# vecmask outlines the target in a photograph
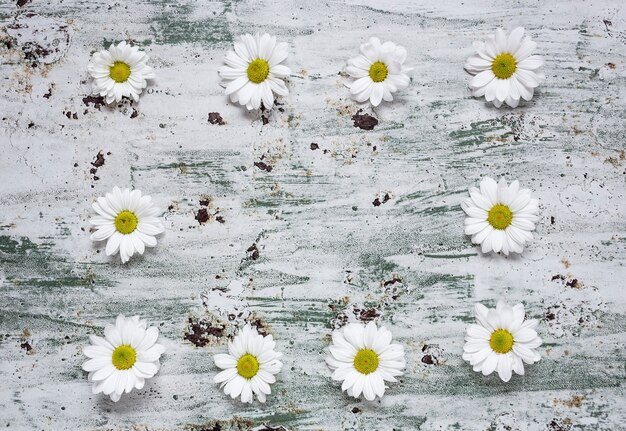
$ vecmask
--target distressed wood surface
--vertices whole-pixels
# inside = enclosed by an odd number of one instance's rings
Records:
[[[13,430],[245,430],[267,424],[294,430],[625,430],[626,255],[625,126],[626,15],[621,1],[364,1],[226,1],[160,0],[137,2],[65,1],[5,0],[0,3],[0,142],[0,427]],[[119,314],[138,315],[159,326],[166,351],[158,376],[118,404],[92,394],[81,365],[88,334],[99,332]],[[495,108],[471,97],[463,64],[472,51],[471,42],[492,33],[497,26],[510,27],[525,25],[546,58],[546,81],[532,101],[515,110]],[[542,361],[507,384],[475,373],[461,358],[464,334],[476,300],[492,306],[498,298],[525,302],[529,316],[541,319]],[[372,319],[389,327],[407,351],[407,373],[378,403],[352,399],[342,394],[324,363],[331,330],[345,322]],[[462,200],[483,175],[518,180],[540,200],[541,218],[536,237],[521,256],[482,255],[463,234]],[[229,103],[219,84],[216,71],[237,34],[267,30],[290,44],[291,94],[264,120]],[[116,185],[133,187],[151,195],[162,210],[167,230],[156,248],[124,265],[89,241],[90,202]],[[246,406],[228,399],[211,380],[218,371],[210,359],[245,320],[276,336],[286,364],[267,404]],[[355,128],[351,118],[360,107],[349,100],[340,70],[372,34],[407,46],[413,82],[393,103],[364,111],[380,121],[371,132]],[[107,108],[91,98],[86,68],[91,52],[125,38],[147,50],[158,77],[138,103]],[[210,112],[219,112],[225,125],[208,123]]]

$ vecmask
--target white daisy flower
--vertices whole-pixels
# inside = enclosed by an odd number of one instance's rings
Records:
[[[533,238],[532,233],[538,220],[538,200],[531,198],[531,191],[527,189],[519,189],[519,181],[513,181],[509,187],[503,177],[498,184],[492,178],[484,177],[480,184],[480,190],[474,187],[469,188],[470,197],[460,204],[467,215],[465,222],[465,234],[470,235],[473,243],[482,245],[482,252],[487,253],[491,251],[498,252],[502,251],[506,256],[511,252],[521,253],[525,243]]]
[[[542,358],[536,350],[543,342],[535,330],[538,324],[538,320],[525,320],[524,305],[520,303],[512,307],[499,301],[495,309],[489,309],[478,302],[475,306],[475,316],[478,324],[473,324],[468,327],[465,339],[463,358],[473,366],[473,370],[487,376],[495,370],[504,382],[508,382],[512,375],[512,371],[520,375],[524,374],[524,363],[533,364]]]
[[[139,190],[130,191],[129,189],[120,190],[117,186],[104,197],[100,197],[91,205],[99,215],[91,219],[90,223],[95,226],[96,230],[89,238],[94,241],[102,241],[107,240],[106,251],[107,256],[116,254],[119,250],[122,263],[126,263],[136,252],[142,255],[146,247],[154,247],[157,242],[155,236],[165,231],[164,227],[157,215],[159,211],[152,203],[150,196],[143,196]]]
[[[382,44],[378,38],[372,37],[368,42],[360,46],[361,55],[348,60],[347,73],[355,80],[347,85],[354,100],[358,102],[363,102],[369,99],[373,106],[377,106],[383,101],[393,101],[392,93],[408,87],[410,79],[406,73],[413,69],[402,67],[407,57],[406,49],[389,41]]]
[[[521,98],[527,101],[532,99],[535,89],[545,78],[544,74],[539,71],[544,62],[540,56],[532,54],[537,45],[528,38],[524,38],[524,28],[518,27],[512,31],[508,37],[502,29],[497,29],[495,35],[488,38],[484,43],[478,41],[473,44],[477,54],[468,58],[464,67],[471,75],[476,75],[469,84],[474,97],[484,97],[488,101],[499,107],[504,103],[513,108],[517,107]]]
[[[255,394],[260,402],[265,403],[267,395],[271,394],[270,385],[276,381],[275,375],[279,373],[283,365],[280,359],[282,354],[274,350],[276,344],[271,335],[263,336],[258,333],[257,329],[247,324],[237,336],[228,344],[228,354],[214,354],[214,363],[223,370],[214,377],[214,382],[219,383],[225,394],[230,395],[233,399],[241,396],[241,401],[245,403],[252,403]]]
[[[82,368],[89,373],[88,380],[93,383],[92,390],[93,394],[103,393],[110,396],[112,401],[117,402],[123,393],[129,393],[133,388],[142,389],[146,380],[154,376],[160,368],[159,358],[165,350],[163,346],[156,343],[159,333],[157,327],[147,327],[146,320],[140,320],[138,316],[127,318],[121,315],[117,317],[115,325],[106,325],[104,332],[105,338],[90,334],[91,345],[84,348],[83,352],[89,359],[83,364]]]
[[[395,377],[402,375],[406,364],[403,345],[392,344],[392,333],[384,327],[378,328],[372,321],[365,325],[358,323],[351,323],[332,333],[332,344],[329,348],[330,354],[326,359],[328,366],[333,370],[332,379],[336,381],[342,381],[342,391],[346,391],[348,395],[357,398],[362,392],[366,399],[370,401],[383,396],[385,391],[385,382],[396,382]]]
[[[234,42],[234,51],[229,51],[224,60],[227,66],[222,66],[218,71],[223,81],[222,84],[225,88],[225,94],[230,96],[231,101],[247,107],[248,110],[259,109],[262,102],[265,109],[271,109],[274,103],[274,93],[284,97],[290,93],[283,80],[291,75],[291,70],[287,66],[280,64],[288,57],[288,45],[284,43],[276,43],[276,38],[267,34],[259,35],[258,33],[254,36],[247,34],[240,36],[240,40]]]
[[[137,102],[142,91],[147,85],[146,80],[154,78],[155,76],[151,67],[147,66],[148,56],[137,48],[122,41],[116,46],[112,44],[109,48],[94,53],[88,66],[88,70],[94,81],[93,92],[104,97],[107,104],[120,101],[124,97],[131,97]]]

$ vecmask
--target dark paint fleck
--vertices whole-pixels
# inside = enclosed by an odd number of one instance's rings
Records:
[[[359,319],[364,322],[368,322],[373,320],[377,317],[381,315],[380,314],[375,308],[369,308],[371,309],[366,309],[360,310],[359,315]]]
[[[579,282],[579,280],[574,278],[570,280],[565,283],[567,287],[575,288],[578,289],[582,288],[582,283]]]
[[[184,335],[184,339],[189,341],[198,347],[204,347],[211,341],[211,337],[220,338],[224,336],[225,327],[223,325],[213,324],[204,320],[199,320],[195,321],[191,316],[188,320],[188,327],[187,331]]]
[[[386,287],[392,284],[398,283],[402,283],[402,279],[398,277],[394,277],[390,280],[384,281],[383,285]]]
[[[92,163],[90,164],[96,168],[98,168],[104,165],[105,164],[105,160],[104,155],[101,150],[96,156],[94,162],[90,162]]]
[[[212,112],[208,114],[208,121],[210,124],[219,125],[225,125],[225,123],[223,120],[222,116],[217,112]]]
[[[96,95],[90,95],[82,98],[82,102],[83,102],[85,106],[89,106],[90,102],[93,106],[99,110],[101,106],[106,105],[106,103],[104,97],[99,95],[95,96]]]
[[[206,208],[201,208],[197,213],[195,218],[200,224],[204,224],[205,223],[209,220],[209,216],[208,212]]]
[[[257,318],[253,318],[250,322],[251,326],[255,327],[256,328],[258,333],[264,336],[265,336],[269,335],[269,331],[265,324],[261,319]]]
[[[267,172],[271,172],[273,168],[272,166],[265,163],[265,162],[259,161],[261,162],[254,162],[254,166],[258,168]]]
[[[354,127],[357,127],[363,130],[373,130],[376,125],[378,125],[378,120],[374,117],[366,113],[361,115],[362,109],[359,109],[356,114],[352,116],[353,123]]]
[[[569,431],[572,429],[570,424],[566,424],[563,420],[559,419],[554,419],[548,424],[548,428],[552,431]]]
[[[440,350],[436,344],[430,345],[426,344],[422,347],[422,351],[424,354],[421,359],[421,362],[427,365],[439,365],[439,360],[437,356],[441,354]]]
[[[373,205],[377,207],[387,202],[391,199],[389,195],[389,194],[386,193],[383,198],[382,201],[377,197],[372,203]]]
[[[253,259],[251,260],[256,260],[259,258],[260,254],[258,249],[256,243],[253,243],[246,251],[248,254],[249,252],[249,258]]]

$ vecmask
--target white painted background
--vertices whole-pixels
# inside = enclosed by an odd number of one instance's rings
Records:
[[[0,425],[12,430],[154,430],[247,429],[269,423],[295,430],[617,430],[625,428],[626,280],[625,121],[626,18],[621,1],[295,1],[30,1],[22,7],[6,0],[0,3],[0,389]],[[81,367],[88,334],[98,333],[120,313],[137,314],[159,327],[166,350],[160,373],[143,388],[114,405],[105,396],[93,396]],[[379,402],[349,399],[331,379],[324,360],[331,330],[343,319],[370,317],[390,328],[407,350],[407,375]],[[545,57],[547,79],[532,101],[514,110],[498,109],[471,97],[463,64],[472,51],[471,43],[502,26],[508,29],[524,25]],[[474,373],[461,358],[464,332],[476,300],[492,306],[498,298],[525,302],[529,316],[541,319],[542,361],[508,383]],[[462,200],[483,175],[518,180],[540,200],[541,218],[536,237],[522,256],[481,255],[463,234]],[[290,44],[291,93],[264,126],[257,113],[249,114],[223,97],[216,71],[236,34],[266,30]],[[162,207],[166,228],[157,248],[123,266],[89,241],[90,202],[116,185],[139,188]],[[211,381],[217,370],[210,358],[245,319],[256,321],[276,338],[286,364],[268,404],[245,406],[226,398]],[[407,46],[413,82],[393,103],[365,111],[380,119],[373,132],[354,128],[350,117],[360,108],[348,99],[341,68],[369,35]],[[91,90],[86,68],[91,52],[125,38],[146,49],[158,76],[138,105],[97,109],[82,102]],[[224,328],[222,337],[209,337],[201,348],[186,340],[190,319]],[[208,196],[210,220],[201,226],[194,218]],[[208,124],[208,112],[220,112],[226,125]],[[91,174],[91,164],[102,150],[106,163]],[[269,173],[254,166],[260,160],[273,168]],[[388,202],[373,206],[388,193]]]

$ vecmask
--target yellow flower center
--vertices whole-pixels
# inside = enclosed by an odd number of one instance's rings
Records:
[[[356,353],[354,360],[354,366],[357,371],[362,374],[366,375],[374,372],[378,368],[379,362],[379,358],[377,353],[370,349],[361,349]]]
[[[513,75],[516,70],[517,66],[517,62],[514,56],[509,53],[502,53],[494,58],[491,68],[493,72],[497,78],[502,79],[507,79]]]
[[[257,59],[250,62],[247,70],[247,74],[250,81],[258,84],[264,81],[267,77],[270,69],[269,64],[266,60],[261,59]]]
[[[132,233],[136,229],[138,222],[137,218],[133,212],[127,211],[121,211],[116,217],[114,223],[117,230],[119,232],[126,235]]]
[[[129,369],[133,366],[136,361],[136,351],[129,345],[121,345],[115,349],[112,354],[112,362],[115,367],[119,370],[125,370]]]
[[[238,359],[237,366],[238,374],[247,379],[250,379],[256,375],[259,369],[259,363],[256,357],[250,354],[245,354]]]
[[[504,354],[512,350],[514,342],[513,336],[508,330],[502,329],[498,329],[492,333],[489,344],[492,350],[500,354]]]
[[[375,82],[381,82],[385,80],[388,74],[388,69],[386,65],[379,61],[374,63],[370,66],[369,73],[371,79]]]
[[[131,73],[130,66],[124,62],[116,61],[109,69],[109,74],[112,79],[118,83],[122,83],[127,81]]]
[[[488,211],[488,215],[487,220],[492,227],[499,230],[504,230],[510,225],[512,221],[513,215],[511,211],[508,206],[500,204],[496,204]]]

